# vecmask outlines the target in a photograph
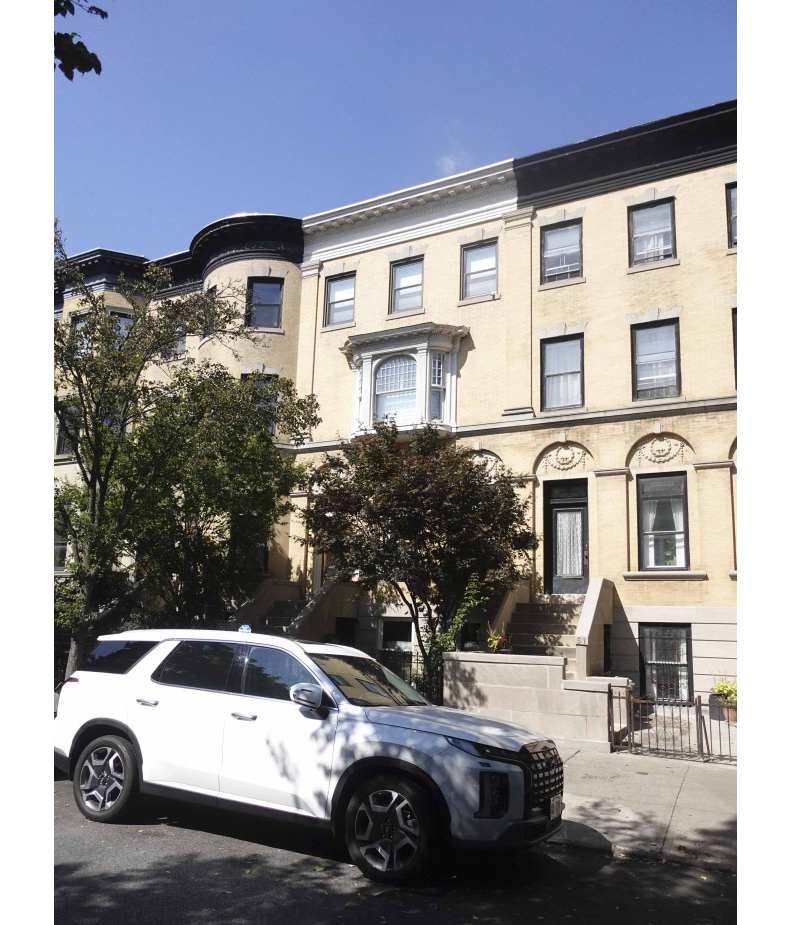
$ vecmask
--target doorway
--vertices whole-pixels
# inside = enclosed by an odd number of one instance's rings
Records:
[[[585,593],[588,586],[588,524],[587,479],[547,481],[544,485],[544,516],[545,588],[547,593]]]

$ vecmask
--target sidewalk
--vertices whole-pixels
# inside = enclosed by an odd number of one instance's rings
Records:
[[[565,767],[564,816],[567,824],[551,842],[602,851],[617,857],[638,857],[735,870],[737,862],[736,833],[737,772],[735,767],[680,760],[560,748]]]

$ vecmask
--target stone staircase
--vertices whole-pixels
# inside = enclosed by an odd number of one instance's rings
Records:
[[[538,596],[529,603],[518,603],[504,632],[510,636],[514,653],[524,655],[562,656],[567,658],[566,677],[572,679],[576,677],[576,638],[578,621],[585,598],[584,594],[551,594]]]

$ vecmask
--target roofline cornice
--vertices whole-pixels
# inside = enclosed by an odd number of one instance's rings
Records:
[[[308,216],[303,219],[303,231],[307,235],[342,229],[357,222],[391,216],[398,211],[458,197],[463,198],[514,180],[513,159],[503,161],[437,181],[433,181],[332,210]]]

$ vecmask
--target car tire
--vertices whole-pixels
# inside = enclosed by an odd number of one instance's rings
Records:
[[[379,776],[363,783],[357,788],[348,804],[345,816],[345,842],[351,858],[365,876],[373,880],[394,884],[414,882],[426,874],[434,858],[434,846],[439,842],[438,819],[430,798],[424,789],[411,781],[397,776]]]
[[[73,784],[74,797],[80,811],[89,820],[101,822],[115,822],[124,816],[132,806],[138,793],[138,770],[136,758],[129,742],[121,737],[109,735],[98,738],[87,745],[76,762]]]

